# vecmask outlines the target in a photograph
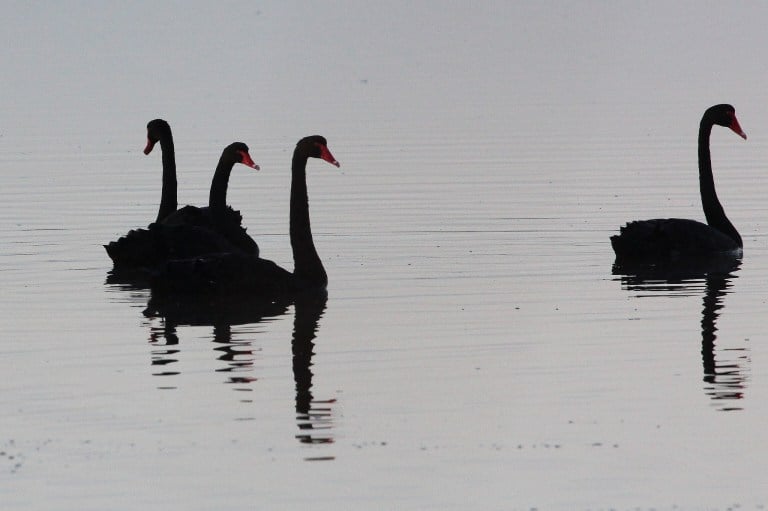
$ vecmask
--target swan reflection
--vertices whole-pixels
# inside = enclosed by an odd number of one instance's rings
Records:
[[[150,326],[150,344],[156,348],[152,352],[152,366],[158,366],[158,371],[152,374],[156,376],[174,376],[180,374],[178,371],[169,370],[165,370],[163,366],[172,365],[178,362],[178,358],[176,358],[180,351],[177,347],[179,343],[179,339],[177,334],[175,324],[164,322],[158,327]]]
[[[152,365],[162,369],[152,374],[159,376],[175,376],[181,373],[173,369],[182,350],[179,343],[178,327],[187,326],[208,326],[212,328],[212,339],[217,360],[223,362],[223,366],[215,371],[230,374],[226,382],[232,384],[250,384],[256,378],[241,373],[252,372],[257,350],[252,346],[253,341],[249,336],[233,335],[233,326],[258,324],[285,315],[290,304],[287,300],[280,301],[242,296],[189,295],[152,293],[146,308],[143,313],[146,318],[159,319],[159,323],[150,323],[150,344],[155,348],[152,352]],[[238,390],[249,391],[249,388],[240,386]]]
[[[296,438],[301,442],[309,444],[326,443],[333,443],[333,438],[330,432],[333,425],[332,406],[336,400],[315,400],[312,391],[312,385],[313,373],[311,369],[314,352],[314,343],[319,325],[319,321],[325,310],[327,302],[327,295],[324,291],[320,293],[305,293],[298,296],[295,303],[295,312],[292,344],[293,370],[296,387],[296,407],[297,421],[300,431]]]
[[[217,295],[172,295],[152,293],[143,314],[149,319],[149,341],[152,347],[153,376],[166,378],[160,389],[174,389],[173,378],[182,374],[178,367],[182,352],[183,326],[204,326],[212,328],[213,352],[224,365],[215,371],[227,375],[225,383],[233,385],[235,390],[249,393],[257,379],[254,375],[255,365],[260,349],[255,346],[259,333],[253,327],[287,315],[293,306],[294,321],[291,342],[292,369],[295,386],[296,438],[301,444],[333,444],[333,436],[335,399],[317,400],[313,394],[313,363],[314,349],[320,321],[326,309],[328,296],[326,290],[317,290],[275,299],[251,298],[242,295],[229,297]],[[305,460],[334,460],[333,456],[311,456]],[[126,286],[114,286],[122,291],[135,292]],[[243,398],[240,402],[252,404],[253,399]],[[146,295],[131,295],[134,300]]]
[[[717,345],[724,345],[723,341],[717,342],[717,320],[724,307],[724,297],[731,292],[732,284],[741,265],[740,258],[724,257],[698,261],[687,261],[675,264],[653,265],[614,265],[613,274],[621,277],[621,284],[624,289],[639,292],[638,296],[650,296],[662,294],[666,296],[689,296],[703,294],[701,325],[701,350],[703,370],[704,391],[720,411],[739,410],[744,407],[738,402],[743,399],[748,375],[749,352],[746,346],[726,349]]]

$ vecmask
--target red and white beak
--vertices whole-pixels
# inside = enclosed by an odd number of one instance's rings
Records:
[[[248,153],[249,152],[243,151],[238,151],[242,158],[240,163],[241,163],[256,170],[260,170],[260,167],[254,163],[254,162]]]
[[[329,150],[326,145],[320,145],[321,153],[320,158],[330,163],[330,164],[334,165],[338,168],[340,166],[339,162],[335,159]]]

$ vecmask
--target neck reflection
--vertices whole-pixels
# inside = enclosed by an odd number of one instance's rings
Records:
[[[741,265],[740,259],[728,258],[703,261],[686,261],[676,264],[657,266],[646,265],[613,267],[613,275],[621,275],[622,288],[632,291],[641,292],[640,296],[684,296],[697,295],[703,291],[701,326],[701,351],[703,371],[704,391],[718,410],[730,411],[743,409],[742,401],[748,378],[748,350],[746,346],[718,348],[718,344],[725,345],[723,341],[717,342],[717,321],[724,308],[724,297],[731,292],[732,284]]]
[[[295,296],[273,300],[236,298],[152,295],[143,314],[148,318],[161,320],[160,325],[150,325],[150,343],[153,347],[152,365],[163,369],[153,372],[153,376],[172,377],[180,375],[182,371],[171,369],[178,364],[182,352],[178,330],[184,326],[212,326],[214,349],[217,360],[224,364],[215,371],[229,375],[224,383],[232,384],[237,391],[250,392],[257,379],[255,363],[259,350],[254,348],[257,338],[249,327],[288,314],[290,306],[294,306],[294,319],[291,343],[293,377],[295,385],[295,400],[296,422],[299,431],[295,436],[301,444],[316,445],[333,444],[334,410],[335,399],[317,400],[313,394],[313,356],[320,320],[327,307],[327,291],[305,292]],[[303,458],[308,461],[332,460],[335,456],[313,455]],[[246,327],[238,333],[233,335],[233,327],[237,325]],[[162,385],[161,389],[175,389],[173,385]],[[240,399],[245,403],[252,403],[253,399]]]
[[[723,299],[732,285],[731,279],[735,277],[730,274],[708,274],[706,280],[706,290],[703,300],[703,307],[701,324],[702,332],[702,356],[705,387],[705,391],[721,410],[731,410],[742,409],[742,406],[730,402],[743,399],[745,386],[748,379],[747,364],[749,359],[748,348],[744,346],[717,350],[716,345],[717,320],[724,306]]]
[[[292,341],[293,371],[296,390],[296,400],[295,404],[297,425],[300,431],[295,437],[303,444],[326,444],[333,443],[331,432],[333,425],[332,406],[336,399],[316,400],[313,395],[312,390],[313,383],[312,360],[314,353],[314,343],[319,326],[319,321],[325,311],[327,302],[327,293],[323,291],[314,293],[306,293],[297,297],[295,304],[294,328]],[[313,457],[306,460],[333,459],[330,457]]]

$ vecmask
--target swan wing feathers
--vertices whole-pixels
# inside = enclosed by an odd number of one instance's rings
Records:
[[[620,229],[620,234],[611,237],[611,243],[618,258],[694,257],[720,252],[726,252],[738,249],[738,245],[730,238],[713,227],[694,220],[673,218],[629,222]]]

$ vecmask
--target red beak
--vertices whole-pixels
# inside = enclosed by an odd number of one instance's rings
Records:
[[[260,167],[254,163],[248,152],[244,151],[239,151],[239,155],[240,154],[242,159],[240,163],[241,163],[256,170],[260,170]]]
[[[148,138],[146,146],[144,150],[144,154],[147,155],[151,152],[156,142]]]
[[[735,115],[733,115],[731,125],[730,123],[729,128],[744,139],[746,140],[747,136],[742,129]]]
[[[321,144],[321,153],[320,157],[324,160],[337,167],[341,167],[339,163],[333,156],[327,147]]]

